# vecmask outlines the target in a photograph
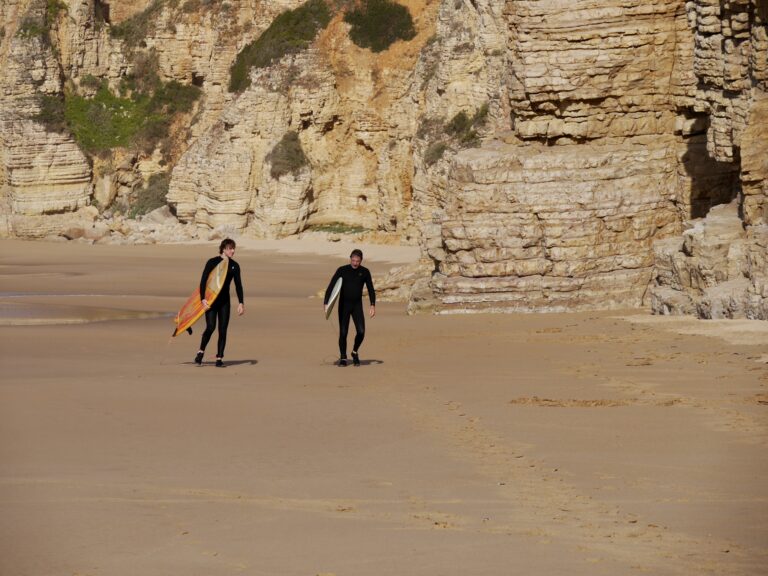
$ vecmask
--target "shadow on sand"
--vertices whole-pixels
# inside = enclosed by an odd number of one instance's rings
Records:
[[[258,360],[224,360],[224,367],[246,365],[254,365],[258,364]],[[208,366],[215,367],[215,360],[207,360],[202,363],[201,367],[205,367]],[[188,362],[183,362],[182,365],[197,366],[197,364],[193,361]]]
[[[384,363],[383,360],[373,359],[360,359],[360,366],[375,365],[379,365]],[[354,367],[352,363],[351,359],[348,360],[349,363],[347,367]],[[331,364],[334,366],[338,367],[338,359]]]

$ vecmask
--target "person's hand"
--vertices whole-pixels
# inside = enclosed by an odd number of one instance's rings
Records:
[[[244,314],[244,304],[239,302],[237,310],[239,316]]]
[[[205,310],[209,310],[210,308],[210,306],[207,300],[206,299],[202,299],[202,304]]]
[[[375,312],[375,306],[371,305],[369,309],[369,314],[370,318],[374,318],[376,313]]]

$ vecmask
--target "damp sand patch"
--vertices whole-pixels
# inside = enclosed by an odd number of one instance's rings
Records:
[[[172,313],[144,310],[134,310],[103,306],[86,305],[79,303],[67,303],[43,301],[30,296],[0,298],[0,326],[39,326],[84,324],[107,321],[149,319],[167,317],[173,317]],[[81,300],[83,296],[71,300]]]

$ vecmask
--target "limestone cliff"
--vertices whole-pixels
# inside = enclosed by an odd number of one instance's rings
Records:
[[[708,157],[734,167],[739,177],[734,187],[738,197],[730,206],[713,210],[706,218],[693,221],[682,237],[656,245],[656,269],[651,290],[651,302],[654,312],[668,314],[694,314],[705,318],[742,317],[768,319],[767,251],[768,225],[766,214],[768,183],[768,139],[765,132],[768,127],[768,2],[748,0],[725,2],[709,0],[688,4],[688,14],[695,41],[693,69],[698,80],[692,109],[706,112],[708,121],[707,140]]]
[[[424,248],[436,264],[431,283],[438,309],[553,310],[639,306],[653,274],[653,241],[682,233],[685,220],[733,197],[739,167],[707,158],[705,146],[706,117],[691,109],[696,97],[696,79],[693,73],[695,44],[684,2],[603,0],[574,2],[517,2],[504,4],[502,19],[483,17],[493,11],[492,3],[443,4],[437,35],[452,39],[451,31],[474,21],[490,35],[472,34],[486,59],[474,58],[480,68],[504,70],[488,94],[496,122],[481,148],[447,155],[431,168],[424,163],[416,168],[416,198],[424,211]],[[432,79],[438,99],[452,98],[439,71]],[[477,85],[466,81],[464,96],[476,110],[482,100],[467,93]],[[438,70],[453,66],[455,58],[438,58]],[[434,108],[452,110],[450,102]]]
[[[308,52],[287,56],[270,66],[252,71],[250,88],[227,103],[220,116],[190,148],[173,171],[169,200],[182,220],[213,227],[230,226],[245,233],[265,237],[279,237],[298,232],[313,224],[342,223],[384,233],[399,241],[418,235],[418,227],[410,219],[413,164],[411,138],[416,128],[418,110],[413,108],[408,97],[419,49],[432,32],[431,18],[436,5],[411,4],[419,29],[415,40],[395,44],[384,54],[375,54],[357,47],[348,39],[348,26],[337,16]],[[288,131],[296,132],[309,163],[301,171],[275,177],[268,156]]]
[[[39,112],[39,98],[41,94],[58,94],[64,80],[56,51],[58,28],[58,15],[49,13],[43,0],[10,0],[3,4],[0,20],[3,36],[0,42],[0,67],[3,71],[0,81],[0,235],[16,234],[20,236],[39,237],[62,230],[67,224],[60,215],[66,213],[77,213],[77,219],[93,220],[93,213],[80,210],[88,205],[91,192],[91,170],[88,160],[70,136],[47,132],[33,117]]]
[[[218,231],[264,237],[281,237],[326,224],[364,228],[369,238],[420,244],[424,256],[417,269],[398,273],[419,288],[412,295],[412,309],[426,308],[444,312],[482,310],[567,310],[650,305],[659,312],[701,312],[714,306],[699,304],[706,289],[738,280],[739,305],[715,306],[762,318],[765,307],[765,218],[768,166],[765,128],[768,123],[768,6],[764,0],[412,0],[403,3],[414,17],[415,34],[378,53],[354,45],[340,5],[307,48],[293,51],[249,72],[249,86],[230,92],[230,68],[240,52],[267,31],[280,13],[303,5],[299,0],[135,0],[130,2],[9,0],[1,8],[0,78],[0,235],[35,236],[66,233],[74,220],[119,241],[183,238]],[[67,130],[55,130],[40,121],[41,96],[92,95],[99,81],[116,93],[154,73],[158,82],[199,87],[201,98],[166,123],[164,141],[115,148],[103,153],[84,153]],[[161,232],[117,215],[135,206],[151,177],[169,183],[167,201],[179,221]],[[285,142],[294,148],[291,168],[280,168]],[[709,225],[698,221],[719,205],[731,206],[727,218],[719,207]],[[720,238],[734,249],[710,249]],[[728,274],[705,272],[726,266]],[[165,211],[158,222],[174,218]]]

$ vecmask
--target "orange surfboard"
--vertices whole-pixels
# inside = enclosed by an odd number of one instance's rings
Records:
[[[173,334],[173,338],[182,332],[187,331],[191,334],[191,327],[205,312],[200,296],[198,287],[184,304],[175,318],[176,327]],[[210,273],[206,282],[205,291],[205,298],[210,306],[212,305],[222,289],[226,277],[228,266],[228,258],[224,258]]]

